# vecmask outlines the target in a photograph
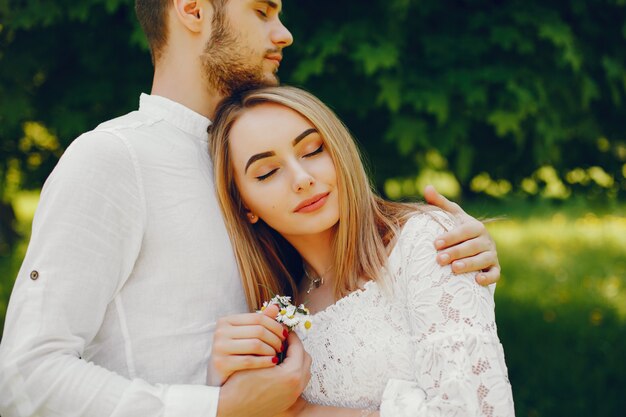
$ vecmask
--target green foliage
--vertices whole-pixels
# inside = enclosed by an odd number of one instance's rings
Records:
[[[295,45],[288,49],[281,73],[285,82],[303,86],[317,93],[345,119],[372,158],[376,183],[381,188],[387,178],[415,176],[421,168],[417,163],[421,155],[434,148],[445,158],[465,193],[471,192],[471,180],[481,173],[511,183],[515,190],[541,166],[552,165],[562,180],[573,169],[599,166],[615,179],[611,187],[603,190],[613,196],[625,195],[626,179],[622,172],[626,161],[626,139],[622,127],[626,114],[626,50],[621,47],[626,37],[626,6],[623,0],[552,2],[526,1],[378,0],[371,2],[336,2],[321,13],[317,3],[305,0],[292,5],[285,2],[285,20],[295,36]],[[47,175],[63,149],[73,138],[102,121],[136,107],[138,93],[149,89],[151,69],[145,40],[134,18],[131,0],[50,1],[27,2],[2,0],[0,4],[0,159],[0,185],[4,185],[11,160],[23,175],[19,182],[26,188],[37,187]],[[40,122],[58,139],[60,150],[20,149],[19,142],[24,135],[24,122]],[[39,152],[39,157],[28,161],[29,152]],[[8,199],[4,186],[0,198]],[[598,147],[601,138],[607,146]]]
[[[50,1],[0,3],[0,85],[0,199],[9,199],[13,190],[7,182],[13,171],[19,173],[19,186],[25,188],[38,188],[56,163],[62,151],[74,138],[105,120],[136,107],[138,92],[149,88],[151,69],[150,59],[144,47],[137,42],[135,34],[138,30],[132,11],[132,0],[95,0],[86,2]],[[33,146],[26,146],[29,122],[35,122],[45,127],[46,132],[41,134],[53,136],[59,147],[40,146],[40,141],[31,141]]]
[[[486,1],[426,1],[392,0],[363,3],[339,2],[320,16],[314,2],[299,2],[297,10],[287,8],[287,16],[294,29],[297,44],[289,54],[294,67],[291,80],[307,86],[333,105],[349,124],[374,157],[375,166],[395,158],[389,148],[380,146],[381,137],[394,144],[397,152],[395,176],[414,175],[419,169],[413,156],[434,148],[447,158],[464,191],[468,192],[471,179],[484,171],[495,179],[507,179],[517,187],[541,166],[552,165],[562,178],[572,169],[599,166],[615,177],[614,193],[624,193],[626,181],[620,172],[626,160],[626,140],[622,126],[626,116],[626,53],[624,48],[626,9],[623,1],[588,2],[581,0],[565,2],[512,1],[495,3]],[[596,144],[598,138],[607,138],[609,147],[601,151]],[[371,119],[384,120],[379,129],[371,129]],[[385,177],[377,176],[379,185]]]

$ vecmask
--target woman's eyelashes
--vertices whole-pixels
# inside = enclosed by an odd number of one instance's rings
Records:
[[[318,148],[314,150],[314,151],[304,155],[303,157],[310,157],[318,154],[322,152],[323,150],[323,144],[320,144]]]
[[[262,181],[268,178],[275,173],[278,169],[279,168],[275,168],[265,174],[258,176],[255,177],[257,180]]]
[[[256,176],[254,177],[259,181],[263,181],[267,179],[277,172],[280,168],[274,168],[264,174]],[[316,149],[311,152],[302,155],[302,158],[309,158],[319,154],[323,152],[324,148],[324,144],[320,144]]]

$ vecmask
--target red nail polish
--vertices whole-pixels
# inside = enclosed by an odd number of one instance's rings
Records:
[[[279,363],[278,362],[278,358],[279,357],[275,356],[272,358],[272,362],[275,364]]]
[[[283,329],[283,335],[286,339],[288,336],[288,331],[285,329]]]

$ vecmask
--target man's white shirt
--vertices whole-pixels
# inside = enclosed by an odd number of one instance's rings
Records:
[[[105,123],[74,141],[46,182],[34,220],[31,241],[10,300],[0,352],[0,415],[5,417],[22,416],[121,416],[208,417],[216,415],[219,388],[204,386],[216,318],[248,311],[232,249],[214,192],[212,168],[207,149],[209,120],[185,107],[162,97],[141,95],[139,110]]]

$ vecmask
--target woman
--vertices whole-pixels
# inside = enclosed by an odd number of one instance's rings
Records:
[[[235,250],[250,308],[256,309],[275,294],[291,294],[314,313],[314,325],[303,344],[313,360],[312,377],[299,406],[312,415],[376,415],[389,416],[507,416],[514,415],[512,397],[502,350],[497,336],[492,291],[469,280],[454,277],[449,266],[443,267],[435,262],[434,237],[454,224],[446,214],[423,205],[395,203],[382,200],[373,194],[355,144],[347,129],[323,103],[302,89],[275,87],[246,92],[223,103],[215,119],[210,146],[215,169],[216,189]],[[263,349],[248,352],[262,355],[281,350],[269,336]]]

